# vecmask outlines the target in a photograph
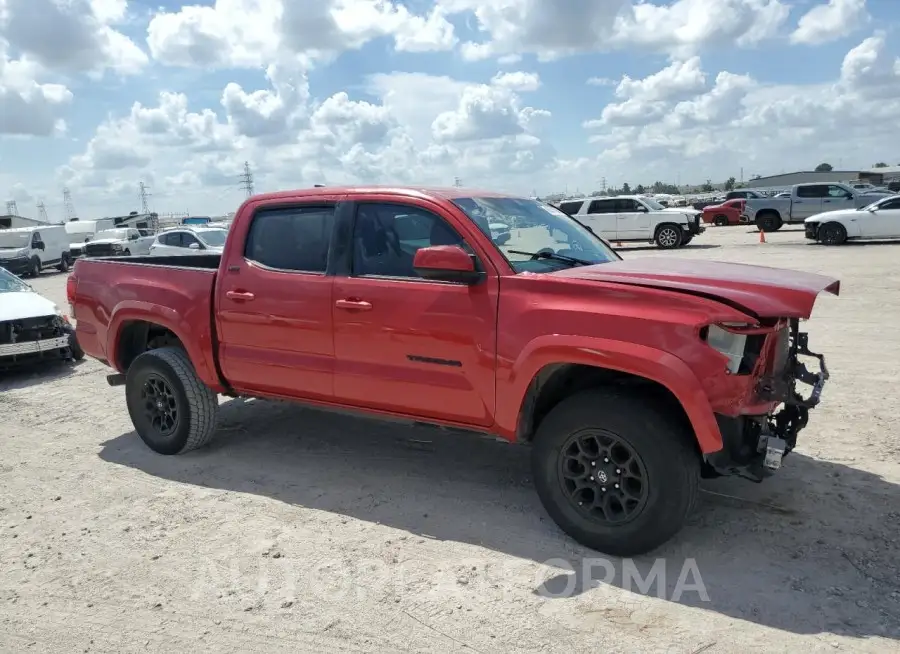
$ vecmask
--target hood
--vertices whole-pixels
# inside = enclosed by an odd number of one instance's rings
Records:
[[[662,211],[670,213],[679,213],[688,215],[693,216],[702,213],[700,210],[697,210],[689,206],[684,207],[665,207]]]
[[[27,254],[29,248],[0,248],[0,259],[11,259],[20,257]]]
[[[844,209],[840,210],[821,212],[804,219],[804,223],[815,222],[822,222],[825,217],[832,219],[837,219],[849,217],[857,217],[865,214],[865,212],[855,209]]]
[[[793,270],[724,262],[658,257],[640,257],[631,259],[563,270],[551,274],[555,276],[647,287],[685,293],[717,300],[760,318],[809,318],[819,292],[825,291],[839,295],[840,282],[833,278]]]
[[[124,240],[115,238],[104,238],[100,239],[93,239],[87,242],[81,245],[98,244],[120,244],[124,242]]]
[[[56,314],[58,310],[57,306],[51,301],[32,291],[20,291],[18,292],[0,293],[0,321],[17,320],[27,318],[47,316]]]

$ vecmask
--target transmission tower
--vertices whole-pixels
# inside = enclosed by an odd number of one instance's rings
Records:
[[[148,199],[151,194],[148,192],[150,188],[146,186],[142,180],[139,184],[139,195],[141,203],[141,214],[149,214],[150,212],[148,203]]]
[[[39,212],[39,220],[49,223],[49,219],[45,204],[42,200],[37,205]]]
[[[253,177],[249,163],[245,161],[244,168],[244,172],[241,176],[241,186],[246,192],[248,198],[252,196],[254,192],[254,188]]]
[[[16,201],[12,200],[6,202],[6,211],[7,215],[19,216],[19,215]]]
[[[462,182],[461,178],[455,176],[454,181],[454,187],[458,188],[462,187]]]
[[[64,210],[66,223],[77,218],[70,190],[67,187],[63,189]]]

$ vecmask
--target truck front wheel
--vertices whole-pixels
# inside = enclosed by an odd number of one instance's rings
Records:
[[[771,212],[765,212],[756,217],[756,224],[759,231],[770,232],[774,232],[779,230],[783,226],[783,222],[781,218],[777,213]]]
[[[218,404],[217,395],[200,381],[185,351],[178,347],[165,347],[145,352],[136,358],[129,367],[126,377],[126,400],[130,416],[137,433],[147,446],[157,453],[167,455],[180,454],[206,445],[214,434]]]
[[[690,433],[675,420],[658,409],[655,404],[631,396],[590,389],[559,402],[539,425],[532,449],[532,467],[537,492],[547,512],[562,530],[583,545],[613,556],[637,556],[650,551],[666,542],[680,530],[695,503],[699,488],[700,460]]]
[[[657,228],[656,234],[654,239],[657,246],[663,249],[671,249],[676,248],[682,245],[683,232],[680,226],[672,224],[664,224]]]

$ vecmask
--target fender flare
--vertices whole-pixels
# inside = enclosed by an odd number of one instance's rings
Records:
[[[497,423],[503,433],[514,438],[529,388],[535,376],[547,365],[560,364],[579,364],[619,371],[648,379],[666,388],[679,402],[692,426],[700,449],[704,454],[721,450],[723,446],[721,434],[706,393],[696,376],[682,360],[670,353],[644,345],[609,339],[557,334],[538,337],[527,344],[510,368],[505,384],[498,384],[498,396],[502,387],[506,386],[507,398],[498,397],[497,409],[502,409],[503,415],[498,415]]]
[[[120,368],[118,360],[119,341],[126,324],[133,321],[141,321],[161,326],[174,333],[183,345],[201,381],[216,392],[224,392],[215,364],[204,352],[213,352],[214,344],[209,330],[198,330],[190,323],[185,320],[171,308],[137,300],[125,300],[116,305],[111,315],[107,335],[106,353],[108,362],[118,371],[124,373]]]

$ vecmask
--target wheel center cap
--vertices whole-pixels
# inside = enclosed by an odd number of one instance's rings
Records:
[[[157,400],[156,405],[158,409],[158,410],[162,411],[165,407],[165,403],[161,400]]]
[[[608,474],[605,471],[601,470],[597,472],[597,481],[601,483],[605,483],[608,482],[609,478]]]

